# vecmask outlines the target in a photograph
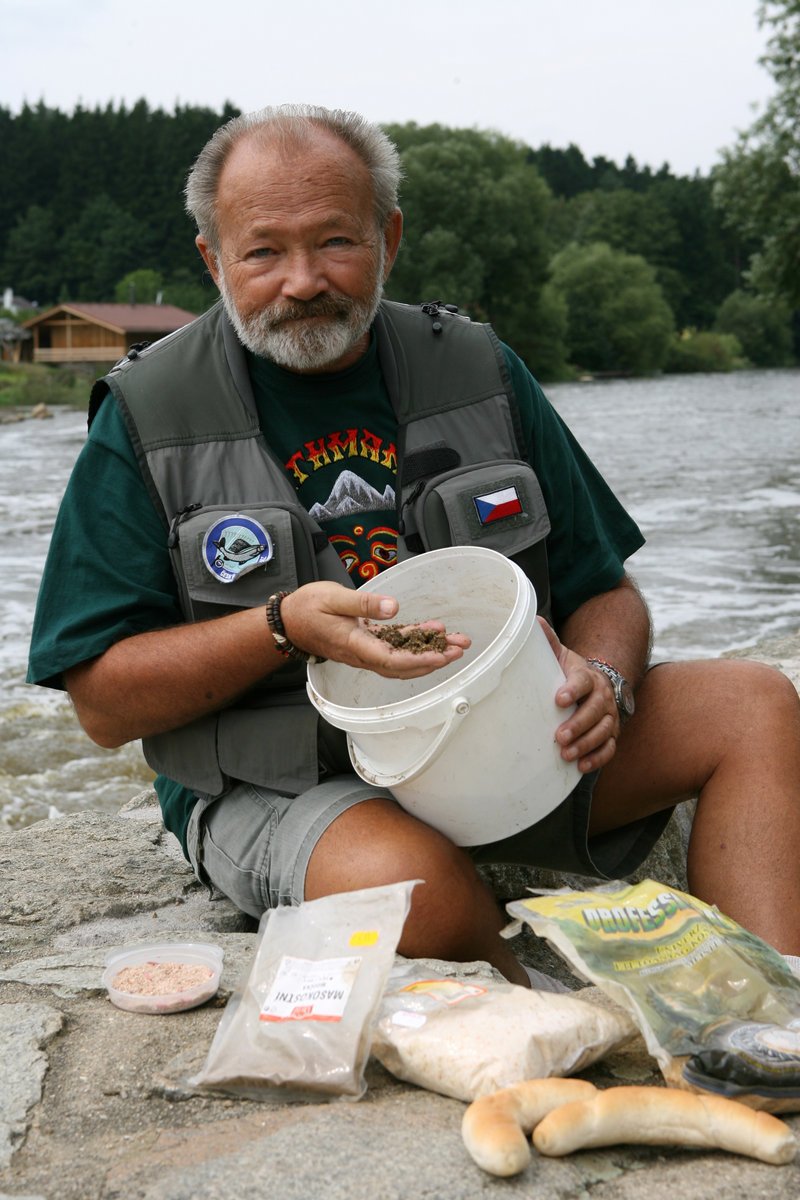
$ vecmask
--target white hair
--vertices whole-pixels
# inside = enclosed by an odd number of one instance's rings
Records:
[[[220,175],[231,151],[243,137],[252,136],[284,146],[294,146],[309,141],[315,132],[322,130],[336,136],[355,152],[367,168],[372,182],[374,213],[377,228],[382,232],[390,215],[397,207],[399,186],[402,174],[397,147],[380,128],[355,112],[310,105],[285,104],[269,107],[236,117],[217,129],[198,156],[189,174],[185,189],[185,206],[212,251],[218,254],[217,193]]]

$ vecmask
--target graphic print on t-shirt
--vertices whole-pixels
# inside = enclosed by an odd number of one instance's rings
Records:
[[[397,419],[379,366],[376,339],[371,337],[369,349],[356,364],[339,372],[306,375],[286,371],[270,361],[247,354],[261,428],[267,445],[284,465],[301,505],[315,518],[339,554],[356,587],[397,560],[396,476],[397,472]]]
[[[392,439],[381,437],[370,429],[364,427],[332,430],[323,436],[304,442],[284,463],[291,475],[301,503],[326,533],[356,585],[374,576],[397,560],[397,543],[395,482],[397,465],[396,445]]]

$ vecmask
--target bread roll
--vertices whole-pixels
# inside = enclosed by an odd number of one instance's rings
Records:
[[[543,1118],[534,1130],[533,1143],[539,1153],[549,1156],[562,1156],[578,1149],[626,1143],[687,1146],[724,1149],[774,1164],[788,1163],[794,1158],[797,1142],[791,1130],[784,1122],[769,1114],[755,1111],[735,1101],[712,1095],[695,1095],[670,1089],[627,1086],[609,1088],[586,1099],[564,1105]]]
[[[559,1106],[586,1099],[597,1092],[592,1083],[577,1079],[549,1078],[521,1082],[477,1099],[467,1108],[462,1121],[462,1137],[466,1148],[479,1167],[495,1175],[508,1176],[523,1171],[530,1161],[531,1153],[527,1137],[540,1120]]]

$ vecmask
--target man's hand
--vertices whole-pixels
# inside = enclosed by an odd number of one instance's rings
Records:
[[[267,628],[263,605],[213,619],[134,635],[116,642],[103,654],[65,672],[65,683],[83,728],[100,745],[111,749],[132,740],[166,732],[226,707],[262,679],[285,664]],[[461,633],[446,634],[447,650],[418,653],[393,648],[366,630],[366,622],[395,617],[399,605],[392,597],[356,591],[334,583],[322,582],[302,586],[282,601],[281,614],[287,637],[298,647],[316,655],[374,671],[386,677],[409,678],[426,675],[460,658],[471,640]],[[420,621],[424,625],[444,632],[440,621]]]
[[[398,614],[398,602],[390,596],[349,589],[330,581],[305,585],[290,594],[281,603],[281,618],[288,637],[296,646],[312,654],[357,668],[370,670],[384,677],[408,679],[426,675],[457,660],[472,642],[465,634],[446,632],[442,622],[424,619],[407,623],[443,632],[448,643],[445,651],[428,650],[419,653],[392,647],[368,631],[367,623],[390,619]]]
[[[581,773],[587,773],[607,765],[614,755],[620,730],[619,715],[610,682],[603,673],[590,666],[580,655],[562,645],[554,631],[546,621],[540,617],[539,621],[566,677],[564,684],[556,691],[555,702],[560,707],[577,706],[573,714],[556,731],[556,740],[561,748],[561,757],[567,761],[576,762]]]

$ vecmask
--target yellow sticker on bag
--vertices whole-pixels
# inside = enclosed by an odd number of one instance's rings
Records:
[[[379,934],[377,930],[361,930],[353,933],[349,940],[349,945],[353,947],[359,947],[375,945],[378,942]]]

